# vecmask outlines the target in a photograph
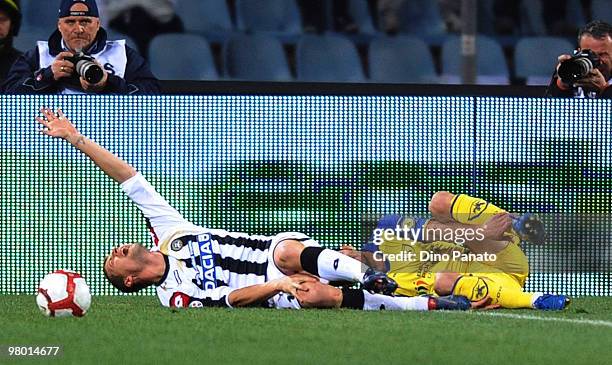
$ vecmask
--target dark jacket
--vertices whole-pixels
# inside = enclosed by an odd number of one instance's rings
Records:
[[[4,93],[21,93],[32,94],[36,93],[47,94],[56,94],[67,88],[83,91],[80,85],[78,76],[69,77],[58,80],[54,80],[51,67],[40,69],[40,64],[38,46],[19,57],[10,70],[7,78],[1,88]],[[103,91],[97,93],[116,94],[156,94],[160,93],[159,83],[151,71],[147,63],[135,50],[126,45],[127,63],[124,78],[109,73],[107,85]],[[96,54],[103,50],[106,45],[107,35],[104,29],[100,28],[93,43],[85,54]],[[61,34],[57,29],[50,37],[48,42],[50,55],[54,57],[62,51]]]
[[[566,97],[570,98],[575,96],[576,88],[563,89],[559,87],[558,83],[558,76],[555,74],[551,80],[548,87],[546,92],[546,96],[557,97]],[[612,85],[609,85],[603,92],[596,96],[597,99],[612,99]]]
[[[6,78],[9,71],[13,64],[23,53],[19,51],[12,46],[12,42],[6,42],[0,46],[0,83],[2,83]]]

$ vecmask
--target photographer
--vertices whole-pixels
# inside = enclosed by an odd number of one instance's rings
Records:
[[[98,10],[95,0],[62,0],[59,9],[58,29],[51,35],[48,42],[39,41],[37,47],[20,57],[12,67],[2,88],[3,92],[12,93],[78,94],[88,93],[139,94],[159,93],[159,85],[146,62],[136,51],[125,45],[125,41],[107,41],[106,31],[100,25]]]
[[[579,31],[578,40],[579,47],[573,56],[565,54],[560,56],[556,71],[547,89],[546,96],[561,97],[592,98],[612,98],[612,52],[612,25],[601,21],[592,21]]]

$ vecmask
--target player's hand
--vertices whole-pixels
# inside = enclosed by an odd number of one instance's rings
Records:
[[[497,309],[501,307],[499,304],[491,304],[492,302],[492,297],[491,299],[488,295],[482,299],[478,301],[474,302],[471,303],[471,309],[489,310],[493,309]]]
[[[483,233],[485,237],[492,240],[501,241],[507,240],[506,234],[509,232],[512,226],[512,216],[508,213],[500,213],[495,215],[486,222],[482,227],[484,231]]]
[[[275,280],[275,284],[276,290],[295,296],[297,296],[297,291],[299,290],[306,291],[309,289],[302,285],[308,282],[317,282],[318,278],[310,275],[304,274],[295,274],[294,275],[283,277]]]
[[[81,135],[73,124],[66,117],[59,108],[56,115],[53,110],[46,108],[41,108],[42,117],[36,117],[35,119],[44,127],[40,132],[46,135],[57,138],[61,138],[72,142]]]
[[[588,90],[593,90],[599,93],[606,89],[608,87],[608,83],[602,73],[597,69],[593,69],[587,76],[577,81],[573,86],[581,87]]]
[[[105,88],[108,81],[108,74],[106,70],[96,61],[94,62],[102,69],[103,73],[103,77],[100,82],[96,84],[92,84],[90,83],[81,76],[79,80],[83,89],[86,91],[98,92],[103,90]]]
[[[73,57],[73,53],[69,52],[60,52],[56,57],[51,65],[51,72],[52,70],[54,80],[58,80],[61,78],[68,77],[72,75],[74,71],[74,64],[64,58],[68,58]]]

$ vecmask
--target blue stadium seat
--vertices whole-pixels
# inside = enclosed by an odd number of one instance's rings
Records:
[[[409,1],[403,1],[399,11],[400,17],[400,32],[418,36],[423,39],[428,43],[434,45],[438,45],[442,43],[446,37],[446,26],[441,16],[439,6],[437,1],[427,0],[411,0]]]
[[[222,43],[231,35],[234,29],[226,0],[179,0],[176,6],[176,12],[182,21],[186,32],[203,35],[208,40],[212,42]]]
[[[378,33],[374,25],[373,19],[368,5],[367,1],[361,0],[349,0],[349,13],[359,28],[359,33],[363,34],[374,35]]]
[[[520,7],[520,14],[521,34],[525,36],[543,36],[547,34],[546,27],[542,15],[543,7],[540,0],[521,0]]]
[[[302,23],[300,13],[295,0],[236,0],[236,16],[238,29],[245,32],[267,32],[276,36],[284,42],[295,42],[302,32]]]
[[[501,46],[493,39],[483,35],[478,35],[476,43],[477,53],[477,84],[509,84],[509,73],[507,64]],[[452,36],[443,43],[442,48],[442,74],[441,79],[443,83],[460,83],[462,70],[461,41],[458,36]]]
[[[288,81],[292,80],[291,72],[287,63],[283,47],[279,40],[273,37],[260,34],[246,35],[248,34],[237,34],[228,39],[224,46],[223,54],[225,69],[225,76],[234,79],[253,81]]]
[[[592,0],[591,7],[591,12],[593,15],[594,19],[601,20],[612,24],[612,7],[609,0]]]
[[[383,37],[374,39],[370,44],[368,55],[368,63],[370,66],[370,80],[375,82],[386,83],[435,83],[439,82],[435,69],[432,56],[427,45],[421,39],[410,36],[398,36],[396,37]]]
[[[520,39],[517,44],[515,49],[514,60],[516,76],[521,78],[525,78],[528,85],[547,85],[550,80],[559,55],[564,54],[570,54],[574,46],[566,39],[554,37],[530,37]]]
[[[365,82],[365,77],[359,56],[353,43],[344,37],[337,35],[327,34],[322,36],[314,35],[303,35],[297,45],[297,52],[296,56],[297,68],[297,79],[301,81],[320,82]]]
[[[200,36],[189,34],[164,34],[154,37],[149,46],[149,59],[152,71],[159,79],[168,80],[215,80],[219,78],[209,44],[206,39]]]
[[[46,31],[47,35],[46,39],[53,31],[57,29],[57,17],[60,1],[50,0],[22,0],[21,3],[23,18],[22,22],[23,28],[27,30],[32,29],[41,29]]]

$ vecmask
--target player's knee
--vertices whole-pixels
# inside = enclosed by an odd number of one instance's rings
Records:
[[[428,208],[431,213],[435,216],[445,216],[449,214],[450,207],[455,196],[455,195],[449,192],[445,191],[439,191],[434,194],[430,200]]]
[[[342,293],[340,289],[317,282],[302,283],[303,290],[298,291],[298,299],[302,308],[334,308],[339,307],[342,302]]]
[[[273,257],[275,265],[284,273],[288,275],[301,271],[300,256],[304,246],[301,242],[294,240],[285,240],[277,244],[274,250]]]
[[[434,285],[434,289],[437,294],[441,296],[450,295],[452,294],[452,291],[455,284],[460,275],[458,273],[448,272],[443,272],[439,273],[436,273],[436,280]]]

